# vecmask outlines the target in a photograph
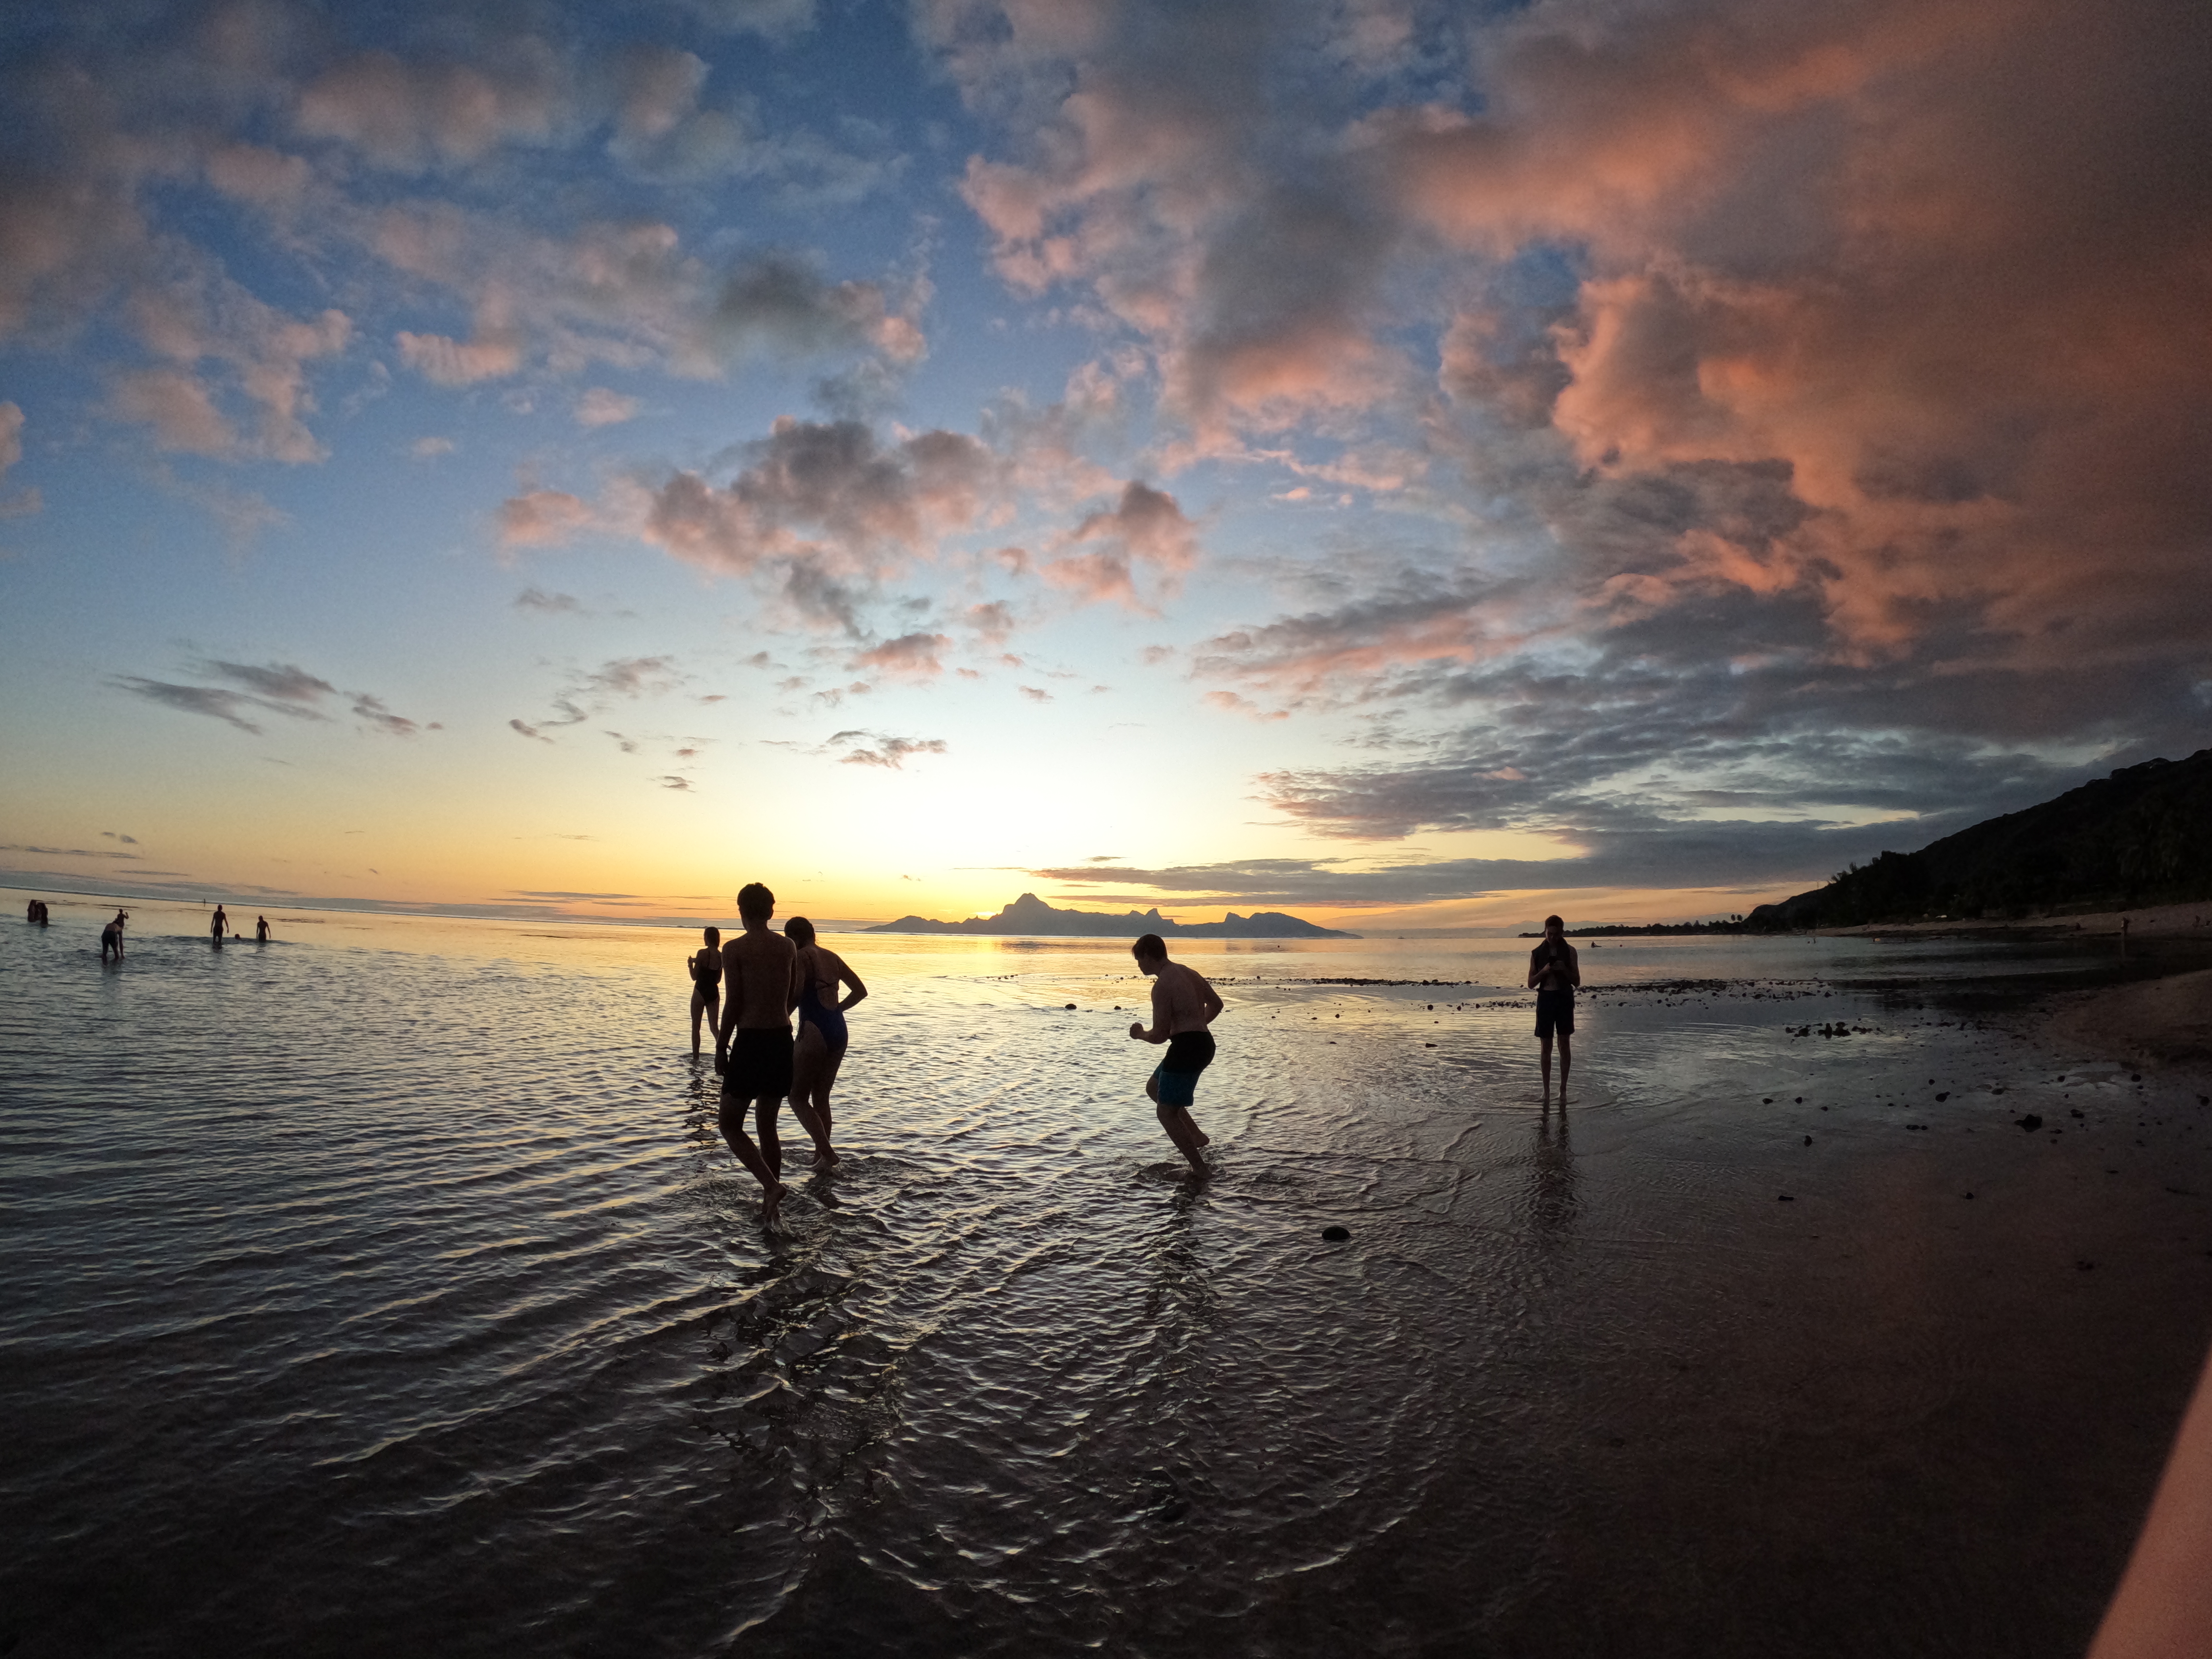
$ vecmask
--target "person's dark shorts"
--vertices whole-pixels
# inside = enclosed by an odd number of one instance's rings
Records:
[[[793,1078],[793,1036],[788,1030],[740,1029],[734,1032],[727,1051],[727,1064],[722,1084],[722,1093],[736,1100],[781,1099],[789,1096]]]
[[[1548,990],[1537,992],[1534,1034],[1540,1038],[1548,1038],[1556,1032],[1562,1036],[1571,1036],[1574,1030],[1574,996],[1571,991]]]
[[[1159,1103],[1163,1105],[1188,1108],[1194,1103],[1195,1087],[1199,1076],[1215,1057],[1216,1047],[1210,1032],[1200,1030],[1176,1034],[1170,1038],[1167,1052],[1152,1077],[1158,1085]]]

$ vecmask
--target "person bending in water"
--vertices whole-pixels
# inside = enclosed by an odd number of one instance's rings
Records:
[[[1163,939],[1150,933],[1137,939],[1132,950],[1140,972],[1155,980],[1152,993],[1153,1022],[1149,1030],[1141,1022],[1132,1024],[1129,1034],[1133,1039],[1168,1045],[1168,1052],[1146,1085],[1146,1095],[1155,1103],[1158,1118],[1173,1143],[1200,1176],[1211,1173],[1200,1152],[1211,1139],[1196,1125],[1189,1114],[1199,1075],[1215,1057],[1215,1043],[1207,1026],[1224,1012],[1224,1003],[1209,982],[1194,969],[1170,962]]]
[[[823,1150],[817,1161],[834,1164],[836,1157],[827,1152],[826,1143],[834,1126],[830,1097],[849,1040],[845,1013],[867,995],[866,987],[840,956],[817,943],[813,925],[805,917],[793,917],[786,923],[785,935],[795,943],[800,978],[797,1012],[799,1024],[794,1054],[793,1105],[811,1108],[819,1123]],[[839,983],[850,987],[849,994],[838,1000]]]
[[[754,882],[739,891],[737,901],[744,931],[722,947],[723,971],[727,994],[717,1042],[717,1066],[724,1072],[720,1121],[722,1133],[736,1155],[763,1185],[763,1219],[774,1226],[786,1189],[781,1182],[781,1153],[776,1119],[782,1100],[791,1092],[793,1043],[789,1016],[797,1001],[799,979],[793,942],[769,929],[775,896],[766,886]],[[793,1114],[815,1140],[819,1162],[835,1159],[811,1108],[794,1099]],[[746,1109],[757,1103],[757,1148],[744,1131]]]
[[[104,927],[100,938],[100,957],[103,963],[106,962],[112,951],[114,960],[119,963],[124,959],[124,929],[128,918],[126,910],[118,909],[114,919]]]
[[[1555,915],[1545,919],[1545,939],[1532,951],[1527,984],[1537,990],[1535,1033],[1539,1040],[1545,1097],[1550,1097],[1553,1041],[1556,1033],[1560,1057],[1559,1085],[1563,1102],[1571,1066],[1571,1040],[1574,1029],[1574,994],[1581,981],[1577,950],[1565,939],[1562,918]]]
[[[687,960],[687,968],[693,984],[690,1003],[691,1042],[695,1058],[701,1054],[701,1024],[703,1014],[709,1036],[714,1038],[718,1057],[723,1048],[720,1029],[720,986],[723,973],[720,928],[709,926],[703,929],[704,947]]]

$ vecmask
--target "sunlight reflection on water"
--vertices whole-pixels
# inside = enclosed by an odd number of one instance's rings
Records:
[[[2202,1109],[2183,1080],[2056,1062],[1981,1024],[1956,1000],[1999,973],[2040,984],[2085,969],[2066,952],[1851,941],[1636,940],[1589,951],[1572,1106],[1539,1109],[1521,940],[1414,940],[1182,946],[1230,1002],[1197,1109],[1220,1161],[1210,1186],[1187,1182],[1139,1092],[1155,1055],[1124,1034],[1147,992],[1118,942],[836,939],[871,986],[838,1098],[842,1167],[816,1177],[794,1152],[789,1240],[763,1238],[756,1191],[715,1133],[714,1079],[687,1054],[682,933],[273,915],[281,943],[210,949],[194,909],[136,904],[129,963],[101,969],[89,904],[0,936],[9,1279],[0,1327],[10,1430],[5,1613],[20,1652],[2075,1652],[2117,1568],[2205,1338],[2212,1270]],[[1444,986],[1305,984],[1323,978],[1450,981]]]

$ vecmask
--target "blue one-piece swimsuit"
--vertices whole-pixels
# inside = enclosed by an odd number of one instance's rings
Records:
[[[811,1022],[820,1030],[828,1047],[834,1053],[842,1052],[848,1043],[848,1030],[843,1011],[833,1005],[824,1006],[817,997],[816,981],[810,976],[805,981],[798,1006],[798,1014],[802,1025]]]

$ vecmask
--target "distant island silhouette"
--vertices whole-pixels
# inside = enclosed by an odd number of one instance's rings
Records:
[[[1158,909],[1115,915],[1059,908],[1048,904],[1033,893],[1024,893],[994,915],[949,922],[911,915],[862,930],[868,933],[1133,938],[1149,932],[1167,939],[1294,939],[1357,938],[1360,935],[1327,928],[1280,912],[1261,912],[1244,917],[1230,911],[1220,923],[1182,924],[1162,917]]]

